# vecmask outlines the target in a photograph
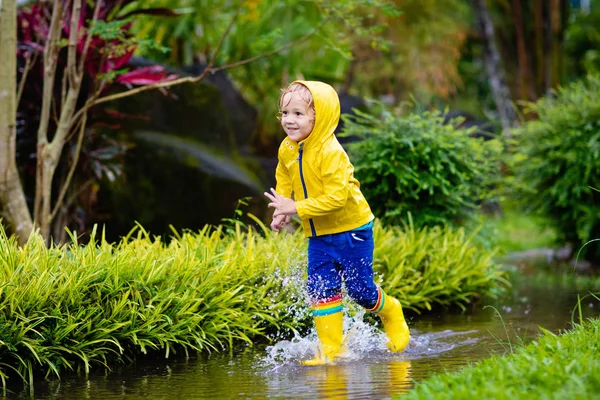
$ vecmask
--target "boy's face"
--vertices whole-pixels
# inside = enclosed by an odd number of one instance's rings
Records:
[[[299,142],[307,138],[311,133],[314,126],[315,112],[309,107],[307,102],[296,92],[285,93],[282,99],[282,106],[281,110],[282,114],[281,119],[281,123],[284,130],[290,139],[296,142]]]

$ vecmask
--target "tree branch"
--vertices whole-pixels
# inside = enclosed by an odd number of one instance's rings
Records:
[[[83,73],[85,65],[85,61],[87,57],[87,52],[88,54],[90,44],[93,36],[88,33],[86,39],[78,68],[79,73]],[[102,0],[97,0],[96,2],[92,20],[90,23],[90,28],[94,22],[98,20],[99,11]]]
[[[198,77],[185,77],[136,88],[99,98],[91,102],[88,101],[87,107],[90,108],[96,105],[110,101],[126,97],[149,90],[178,85],[184,83],[194,83],[202,80],[210,73],[214,73],[247,64],[274,55],[294,46],[306,40],[315,34],[325,21],[324,19],[320,25],[312,30],[312,31],[297,39],[284,45],[277,49],[267,53],[244,60],[239,61],[234,63],[215,68],[211,67],[218,50],[219,50],[223,40],[219,44],[212,57],[208,65]],[[80,118],[81,110],[74,115],[73,119]],[[231,27],[231,23],[226,32],[227,34]]]
[[[34,220],[39,223],[39,216],[41,209],[43,194],[43,167],[44,153],[48,138],[48,130],[50,114],[50,110],[52,105],[53,92],[57,61],[58,54],[59,50],[57,44],[60,34],[62,23],[63,5],[62,0],[55,0],[53,4],[51,22],[47,40],[44,49],[44,75],[42,99],[42,105],[40,115],[40,122],[38,127],[37,148],[36,187],[36,191],[34,203]]]
[[[99,104],[133,95],[142,92],[158,88],[168,87],[188,82],[191,83],[197,82],[205,78],[209,69],[205,69],[198,77],[185,77],[167,81],[159,82],[155,84],[138,87],[133,89],[99,98],[90,102],[88,100],[88,108]],[[81,114],[82,110],[79,110],[73,117],[73,119],[77,119]]]
[[[83,140],[87,119],[87,113],[83,112],[79,125],[79,133],[74,157],[73,162],[66,178],[64,182],[54,208],[50,215],[49,220],[49,224],[53,220],[60,208],[65,195],[67,191],[77,166]]]
[[[281,52],[298,44],[306,40],[315,34],[318,30],[322,24],[312,30],[312,31],[297,39],[284,45],[277,49],[258,56],[253,57],[223,66],[216,68],[211,69],[210,73],[213,73],[233,68],[253,62],[261,59],[266,58]]]
[[[70,28],[68,44],[67,72],[69,79],[69,89],[76,85],[78,73],[77,66],[77,44],[81,11],[81,0],[74,0],[70,24]]]
[[[66,98],[67,88],[68,79],[67,78],[68,69],[63,67],[63,71],[61,83],[61,90],[60,105],[60,109],[62,110]],[[72,0],[67,0],[65,6],[67,10],[70,5],[71,1]],[[58,124],[58,118],[56,115],[55,117],[56,124]],[[55,113],[56,114],[56,110]]]
[[[63,106],[60,112],[60,117],[57,126],[54,138],[48,147],[48,155],[52,164],[57,164],[67,136],[74,121],[72,117],[75,112],[78,97],[80,92],[83,73],[78,70],[76,47],[78,32],[77,28],[79,23],[82,0],[73,0],[73,11],[71,14],[69,41],[68,62],[67,66],[69,81],[69,85],[66,97],[63,101]],[[82,110],[87,110],[85,104]]]
[[[66,208],[70,207],[77,197],[82,193],[90,186],[95,182],[91,179],[90,179],[84,183],[79,189],[68,198],[64,205],[65,209]]]
[[[40,125],[38,131],[38,142],[42,140],[47,142],[47,134],[51,103],[53,93],[54,81],[57,62],[57,58],[59,50],[57,44],[60,34],[62,19],[62,0],[55,0],[54,3],[49,34],[44,51],[44,78],[43,89],[42,106],[40,118]]]
[[[50,228],[52,201],[52,185],[55,171],[65,144],[66,138],[71,131],[72,123],[72,117],[76,109],[77,102],[80,92],[82,79],[82,75],[77,69],[77,59],[76,46],[79,29],[81,6],[82,0],[74,0],[73,3],[70,22],[69,43],[67,64],[66,68],[69,81],[66,97],[52,141],[44,145],[41,150],[42,156],[42,160],[38,160],[38,170],[41,169],[40,176],[42,185],[38,224],[42,235],[49,244],[50,241]]]
[[[235,12],[223,35],[222,35],[218,44],[213,53],[205,70],[210,70],[214,64],[216,57],[222,46],[226,38],[229,34],[238,15],[239,15],[239,11],[241,10],[241,7],[237,7]]]
[[[159,82],[155,84],[140,87],[128,90],[124,92],[106,96],[101,98],[89,99],[84,107],[76,112],[72,118],[73,121],[78,119],[81,115],[84,109],[88,109],[96,105],[121,98],[128,97],[135,94],[149,90],[177,85],[184,83],[194,83],[202,80],[211,72],[213,72],[213,66],[217,55],[221,48],[226,38],[229,34],[239,13],[240,9],[238,6],[234,14],[211,57],[209,63],[199,76],[195,77],[185,77],[163,82]]]
[[[26,63],[19,83],[16,100],[16,104],[17,110],[21,99],[24,89],[25,84],[28,74],[31,69],[32,65],[35,64],[37,57],[38,52],[34,52],[26,57]]]

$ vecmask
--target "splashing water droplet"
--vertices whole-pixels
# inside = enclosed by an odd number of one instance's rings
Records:
[[[364,310],[351,317],[346,315],[344,318],[344,335],[350,335],[346,337],[347,343],[347,351],[339,358],[339,363],[360,359],[364,358],[367,354],[371,359],[374,355],[381,355],[388,353],[386,345],[386,339],[385,334],[372,325],[365,323],[362,319],[364,315]],[[266,347],[266,355],[262,361],[264,366],[274,371],[284,366],[292,364],[299,364],[301,360],[305,360],[314,356],[318,344],[318,340],[315,329],[313,327],[310,332],[304,337],[294,329],[294,337],[290,340],[281,340],[274,345]]]

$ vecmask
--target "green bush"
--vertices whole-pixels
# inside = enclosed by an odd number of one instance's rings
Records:
[[[299,301],[297,296],[302,286],[291,284],[305,253],[303,241],[293,235],[278,235],[268,239],[252,231],[244,232],[238,227],[226,234],[219,228],[206,228],[196,234],[186,233],[165,244],[160,238],[153,239],[142,230],[116,244],[110,244],[93,234],[87,246],[72,244],[47,248],[41,236],[33,236],[22,249],[0,230],[0,379],[4,385],[6,379],[17,374],[26,383],[32,381],[34,371],[57,376],[69,370],[85,373],[94,368],[110,367],[149,352],[162,352],[166,358],[175,353],[222,351],[242,341],[250,344],[280,330],[298,327],[303,316],[292,311],[290,305]]]
[[[444,124],[444,119],[439,113],[429,112],[400,116],[384,110],[380,118],[360,112],[353,116],[345,115],[344,136],[353,136],[362,139],[350,144],[348,149],[363,191],[375,215],[386,224],[399,225],[407,221],[408,213],[412,214],[415,226],[458,224],[471,216],[478,203],[491,195],[491,186],[497,170],[501,146],[497,140],[486,141],[468,136],[473,130],[456,129],[452,124]]]
[[[509,285],[498,265],[492,261],[496,251],[485,251],[466,235],[463,229],[455,229],[439,226],[416,229],[410,224],[402,228],[396,227],[382,228],[377,224],[374,231],[375,249],[374,271],[383,277],[382,287],[388,293],[398,298],[405,307],[416,311],[431,310],[433,305],[449,306],[456,305],[464,309],[467,303],[486,295],[493,296]]]
[[[580,78],[588,73],[600,73],[600,8],[594,6],[590,13],[574,13],[572,17],[572,22],[567,25],[564,45],[565,53],[566,69],[569,73],[569,75]]]
[[[588,240],[600,237],[600,195],[590,187],[600,187],[600,76],[596,75],[557,90],[552,96],[546,97],[533,104],[529,104],[529,111],[537,115],[538,119],[527,122],[516,133],[516,151],[513,164],[514,178],[511,187],[519,203],[529,211],[537,215],[550,219],[555,228],[558,240],[572,242],[576,251]],[[600,254],[600,247],[593,243],[583,248],[589,258],[597,259]]]

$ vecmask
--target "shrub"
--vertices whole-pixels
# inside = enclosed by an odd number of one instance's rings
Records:
[[[407,215],[411,212],[415,226],[456,224],[469,217],[476,208],[478,203],[491,195],[491,185],[496,172],[501,146],[497,140],[486,141],[468,136],[473,130],[458,129],[450,124],[444,124],[444,119],[439,113],[429,112],[400,116],[384,110],[380,118],[359,111],[355,116],[344,115],[346,123],[343,135],[356,137],[362,140],[350,143],[348,149],[363,191],[377,217],[387,224],[399,225],[407,220]]]
[[[403,228],[395,227],[382,228],[377,224],[374,231],[375,243],[375,251],[374,270],[383,276],[383,287],[386,292],[398,298],[405,307],[415,311],[430,310],[434,304],[444,306],[457,305],[464,310],[466,304],[486,295],[494,295],[508,285],[501,270],[493,261],[495,251],[485,251],[460,229],[438,226],[415,229],[411,223]]]
[[[590,187],[600,187],[600,76],[591,76],[586,79],[558,89],[553,96],[546,97],[528,106],[530,112],[537,115],[538,119],[527,122],[517,132],[516,140],[517,144],[513,167],[515,180],[511,186],[518,201],[529,211],[540,216],[549,218],[556,231],[558,240],[571,242],[576,250],[585,242],[591,239],[600,237],[600,195]],[[598,246],[593,243],[583,248],[589,258],[597,259],[600,254]]]
[[[290,278],[302,262],[304,253],[303,242],[290,235],[279,235],[268,240],[252,231],[245,233],[238,228],[225,235],[221,228],[206,228],[195,234],[186,232],[167,244],[141,230],[116,244],[110,244],[93,234],[87,246],[78,245],[74,236],[72,244],[47,248],[41,236],[33,236],[22,249],[0,230],[0,379],[4,385],[6,378],[16,373],[26,382],[32,382],[34,371],[57,376],[69,370],[85,373],[94,368],[110,367],[150,352],[162,352],[166,358],[175,353],[222,351],[242,341],[251,343],[281,329],[296,327],[303,316],[294,316],[289,305],[297,301],[298,286]]]

